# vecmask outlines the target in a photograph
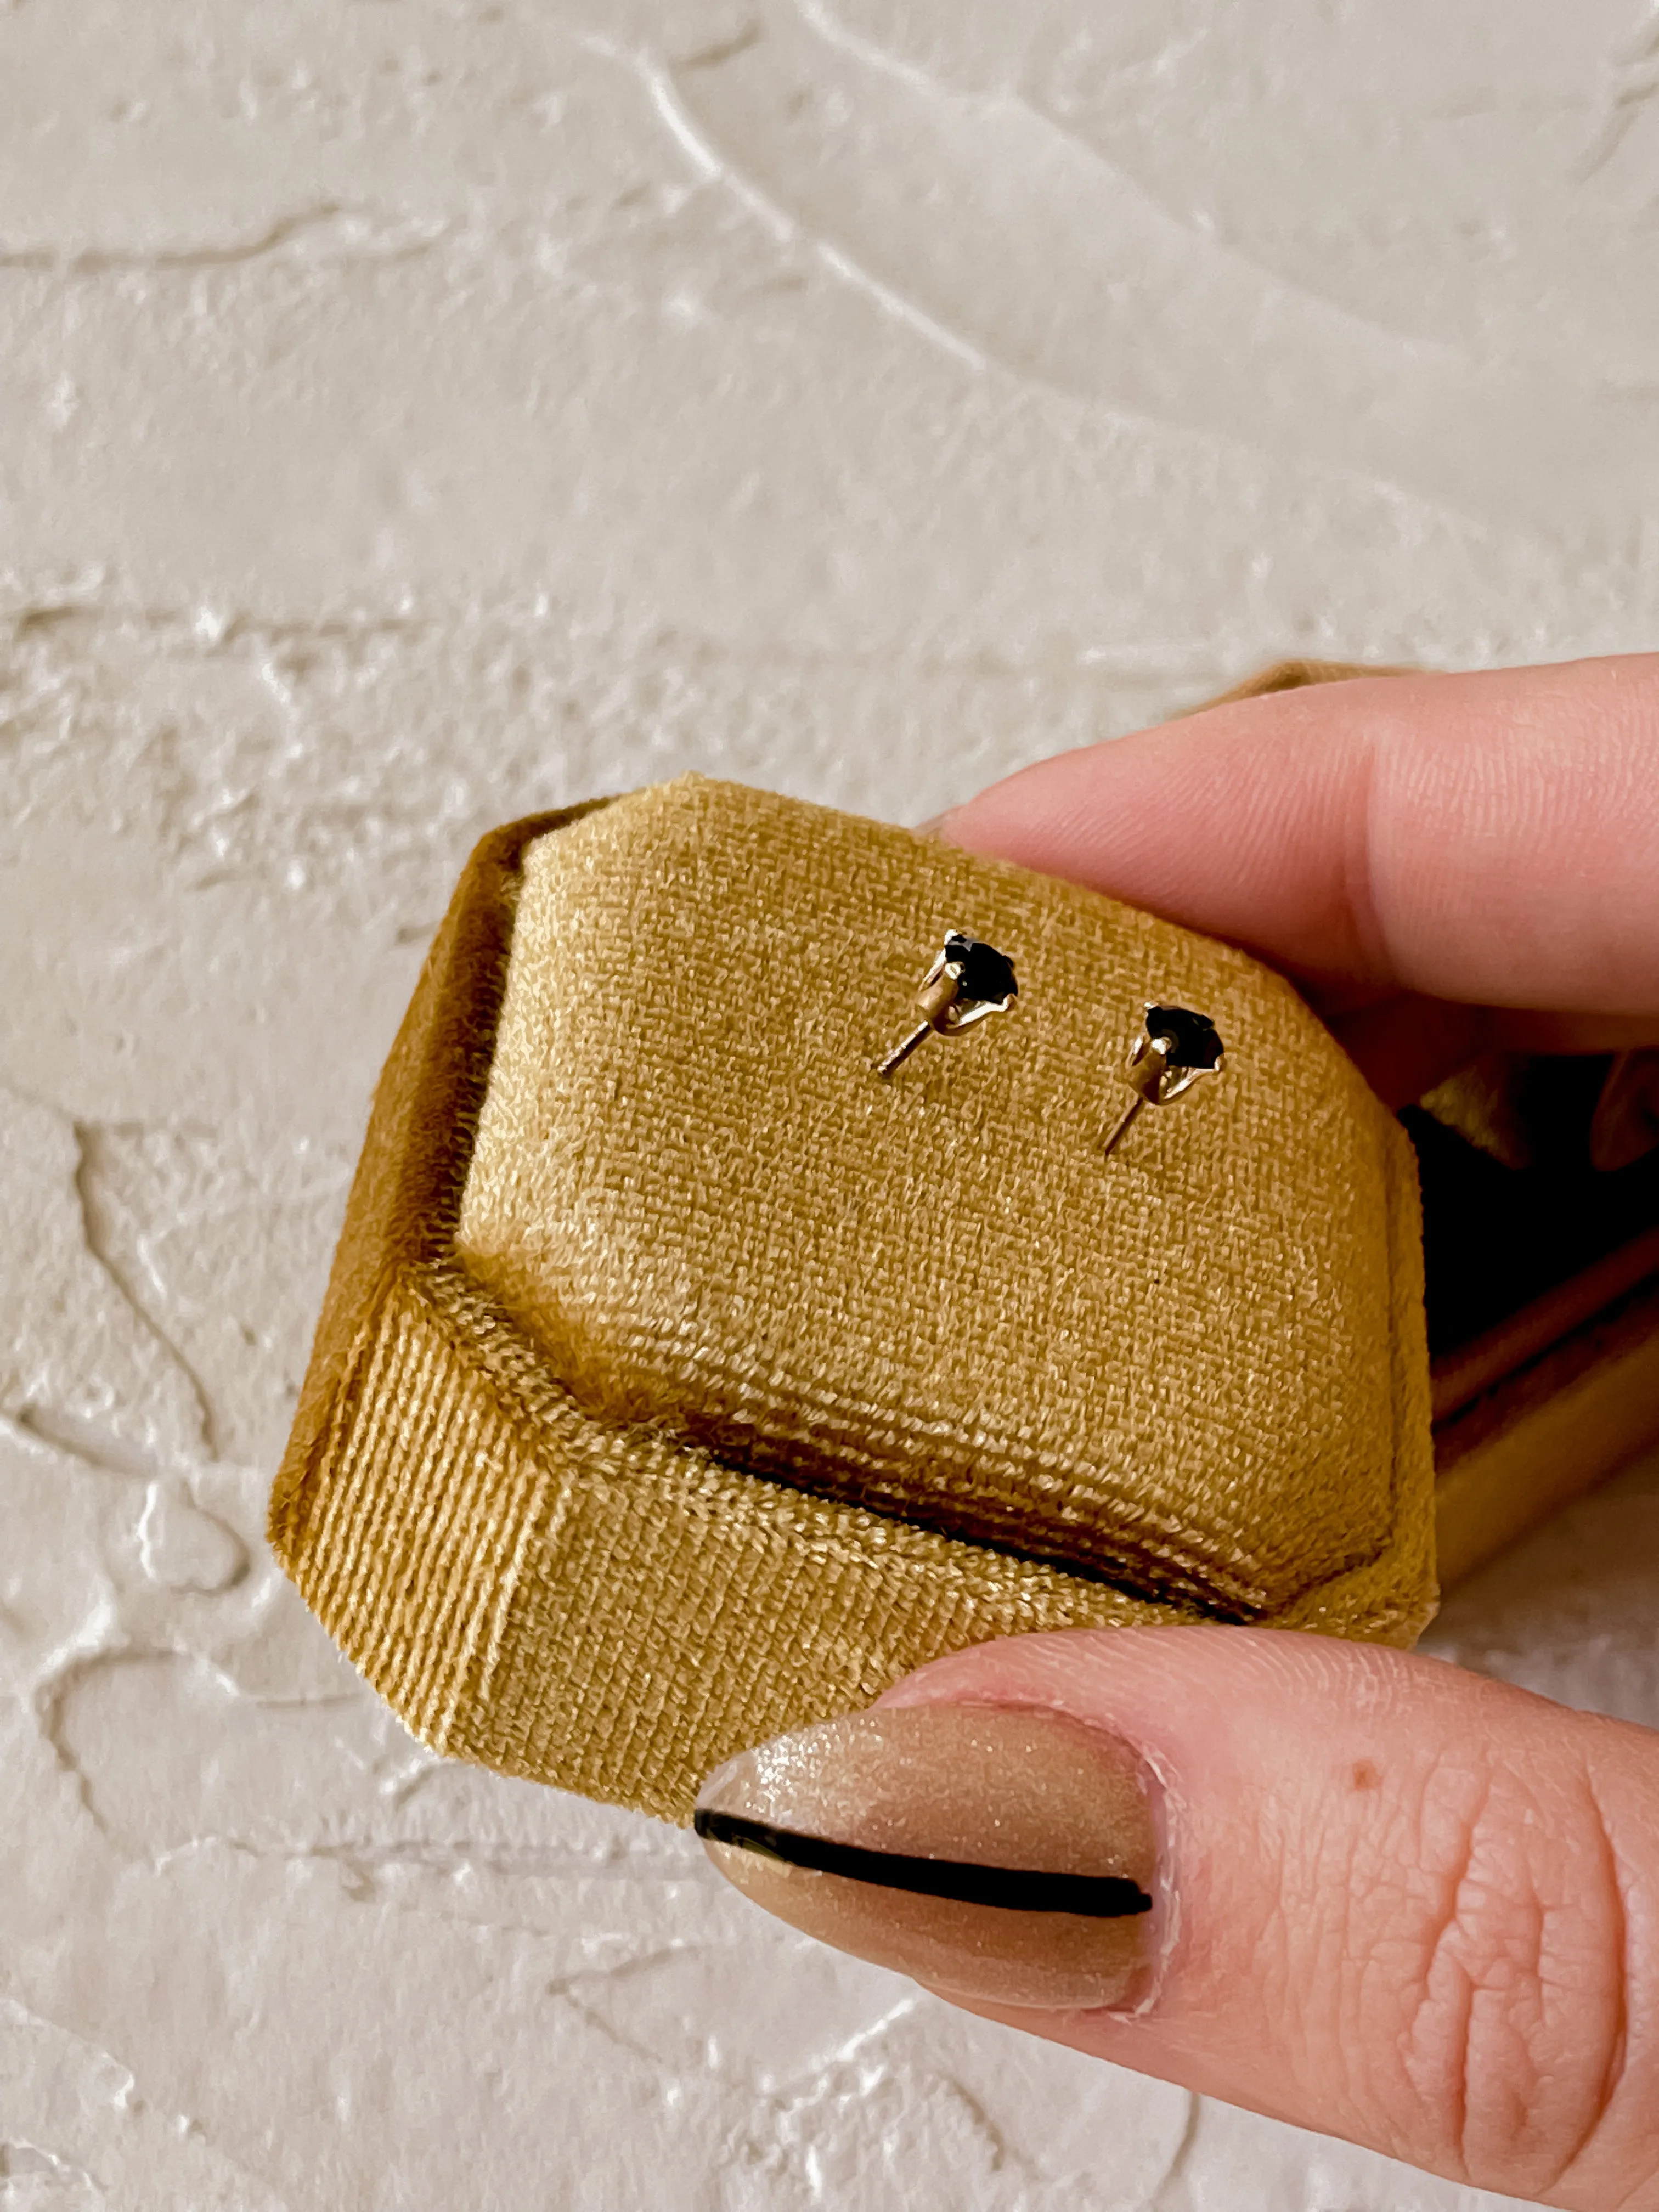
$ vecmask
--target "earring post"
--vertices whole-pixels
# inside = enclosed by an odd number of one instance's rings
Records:
[[[876,1072],[882,1079],[888,1079],[897,1071],[933,1031],[934,1025],[931,1020],[923,1022],[876,1066]]]
[[[1109,1157],[1124,1136],[1146,1102],[1138,1092],[1132,1098],[1121,1117],[1102,1144],[1102,1158]]]

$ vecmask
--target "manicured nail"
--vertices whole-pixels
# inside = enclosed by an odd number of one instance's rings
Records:
[[[1150,1775],[1127,1744],[1048,1711],[941,1705],[880,1708],[779,1737],[725,1764],[707,1780],[694,1822],[715,1866],[757,1903],[810,1935],[956,1996],[1014,2007],[1063,2008],[1133,2005],[1146,1990],[1163,1914],[1158,1910],[1157,1835]]]

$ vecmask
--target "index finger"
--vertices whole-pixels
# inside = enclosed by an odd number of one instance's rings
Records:
[[[1468,675],[1393,676],[1309,687],[1218,706],[1187,720],[1043,761],[957,807],[937,827],[950,841],[1071,879],[1238,945],[1349,1003],[1397,991],[1479,1006],[1659,1018],[1659,653]]]

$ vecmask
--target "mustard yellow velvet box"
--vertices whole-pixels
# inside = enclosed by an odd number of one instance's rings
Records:
[[[693,779],[509,827],[483,841],[462,880],[381,1081],[270,1528],[276,1554],[340,1645],[419,1736],[439,1750],[683,1820],[706,1771],[745,1745],[867,1702],[903,1672],[942,1652],[1017,1631],[1199,1620],[1255,1622],[1408,1644],[1434,1610],[1435,1474],[1416,1161],[1409,1139],[1290,986],[1240,952],[1081,890],[889,828],[729,784]],[[1517,1486],[1533,1515],[1563,1478],[1536,1436],[1589,1388],[1623,1408],[1622,1449],[1658,1407],[1650,1335],[1629,1286],[1540,1328],[1537,1304],[1460,1348],[1449,1480],[1476,1550]],[[1014,1009],[879,1081],[873,1064],[909,1024],[920,972],[951,927],[1006,951],[1020,980]],[[1124,1045],[1152,999],[1203,1008],[1227,1041],[1227,1067],[1179,1105],[1148,1113],[1109,1160],[1100,1141],[1121,1108]]]
[[[422,1738],[446,1751],[682,1819],[705,1771],[743,1745],[859,1703],[940,1651],[1017,1630],[1199,1619],[1261,1621],[1408,1642],[1432,1611],[1431,1461],[1416,1183],[1410,1144],[1291,988],[1241,953],[1078,890],[883,825],[696,778],[496,833],[474,856],[382,1082],[270,1527],[278,1555],[341,1646]],[[880,1082],[872,1064],[908,1024],[919,972],[951,926],[971,928],[1015,961],[1018,1008]],[[1121,1106],[1123,1046],[1151,998],[1201,1006],[1228,1040],[1226,1072],[1103,1159],[1099,1140]]]

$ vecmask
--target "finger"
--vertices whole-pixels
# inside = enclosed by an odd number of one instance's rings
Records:
[[[1525,1007],[1659,1018],[1659,654],[1463,676],[1397,677],[1316,686],[1249,700],[1036,764],[956,809],[936,826],[951,841],[1074,880],[1248,947],[1301,977],[1374,994],[1402,990],[1480,1007]]]
[[[1465,1006],[1403,992],[1349,1011],[1333,1013],[1317,988],[1308,994],[1340,1042],[1388,1105],[1397,1108],[1419,1099],[1431,1088],[1484,1054],[1498,1052],[1534,1054],[1595,1054],[1625,1051],[1659,1042],[1659,1020],[1631,1016],[1552,1014]]]
[[[1148,1888],[1158,1902],[1146,1983],[1113,1990],[1121,2008],[1031,2009],[1031,1989],[1000,2002],[965,1968],[873,1950],[997,2017],[1195,2090],[1368,2145],[1463,2182],[1571,2208],[1659,2207],[1659,1739],[1423,1658],[1280,1632],[1194,1628],[1026,1637],[980,1647],[913,1675],[876,1709],[927,1708],[924,1726],[984,1705],[1065,1717],[1087,1749],[1069,1755],[1073,1799],[1037,1769],[1047,1808],[1031,1834],[1026,1769],[1008,1762],[964,1784],[960,1748],[945,1790],[976,1798],[981,1856],[1016,1832],[1028,1865],[1070,1832],[1127,1833],[1103,1747],[1126,1747],[1150,1771],[1158,1839]],[[913,1756],[897,1795],[927,1797],[927,1760]],[[835,1797],[833,1761],[818,1760],[818,1793]],[[926,1832],[927,1815],[911,1805],[912,1835]]]
[[[1405,991],[1347,1012],[1330,1013],[1316,989],[1308,994],[1340,1042],[1385,1103],[1395,1109],[1422,1097],[1427,1091],[1483,1054],[1505,1048],[1501,1036],[1502,1018],[1488,1011]]]
[[[729,1878],[785,1920],[1010,2023],[1208,2094],[1362,2143],[1461,2181],[1565,2207],[1656,2212],[1659,2182],[1659,1739],[1421,1658],[1285,1632],[1194,1627],[1030,1636],[981,1646],[920,1671],[866,1712],[808,1729],[732,1760],[706,1784],[696,1817],[711,1856]]]

